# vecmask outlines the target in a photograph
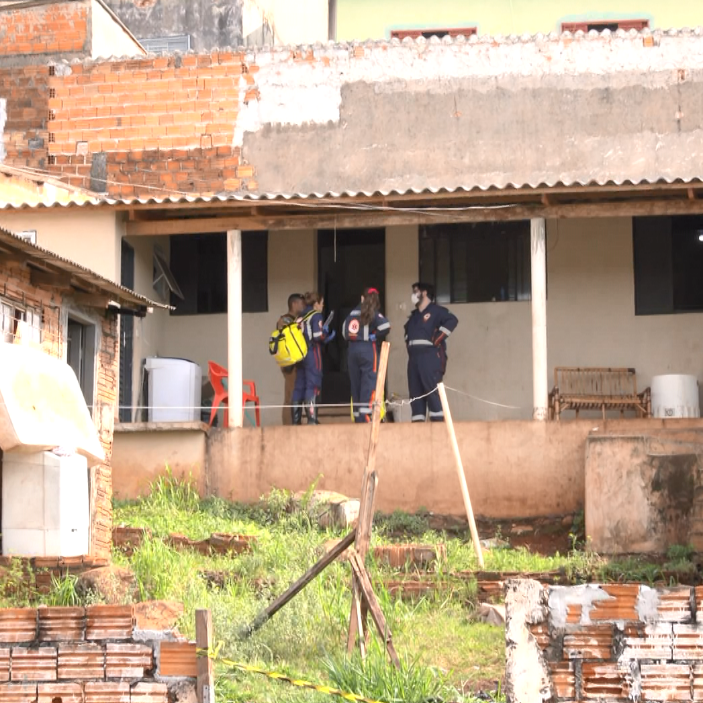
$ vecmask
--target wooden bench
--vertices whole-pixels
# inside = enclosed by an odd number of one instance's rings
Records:
[[[578,418],[580,410],[601,410],[605,420],[607,410],[619,410],[622,417],[626,409],[635,411],[638,417],[651,417],[651,392],[649,388],[640,393],[637,392],[635,368],[587,368],[555,367],[555,386],[549,396],[549,419],[560,419],[561,413],[567,410],[574,410]]]

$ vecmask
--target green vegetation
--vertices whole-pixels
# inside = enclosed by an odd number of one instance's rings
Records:
[[[116,565],[129,568],[136,576],[139,598],[182,601],[186,611],[178,627],[185,636],[194,637],[194,610],[209,607],[213,615],[215,638],[221,654],[233,660],[336,687],[390,703],[397,701],[467,701],[481,690],[498,699],[504,666],[504,632],[477,620],[477,583],[456,574],[478,570],[469,535],[451,536],[431,531],[426,511],[412,516],[399,512],[376,518],[373,545],[405,541],[446,545],[446,556],[424,577],[442,586],[410,602],[390,595],[382,582],[416,578],[410,566],[402,573],[369,559],[370,572],[403,665],[400,672],[391,667],[377,639],[373,639],[366,662],[344,655],[350,609],[350,569],[345,562],[336,562],[249,639],[241,640],[239,634],[268,603],[319,558],[325,541],[343,536],[340,531],[320,529],[316,523],[311,488],[295,505],[289,492],[274,489],[256,506],[243,506],[216,498],[200,499],[190,482],[177,481],[169,472],[153,484],[150,495],[136,502],[115,504],[114,524],[148,529],[150,534],[129,558],[117,550],[112,554]],[[495,548],[484,552],[486,572],[556,572],[562,583],[615,580],[652,582],[671,577],[670,572],[690,573],[693,555],[690,547],[672,547],[662,567],[639,558],[610,561],[588,550],[578,518],[572,528],[572,551],[547,557],[523,548]],[[222,666],[218,668],[217,700],[295,703],[330,700],[328,696]],[[98,601],[94,594],[77,590],[75,576],[53,580],[49,595],[40,596],[29,584],[19,561],[3,572],[4,593],[0,605],[71,605]],[[193,550],[172,548],[163,538],[174,532],[198,541],[216,532],[252,535],[258,539],[251,552],[238,555],[205,556]],[[586,549],[574,548],[585,541]]]

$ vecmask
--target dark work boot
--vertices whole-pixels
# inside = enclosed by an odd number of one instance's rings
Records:
[[[318,418],[317,408],[315,399],[305,402],[305,411],[308,425],[320,425]]]
[[[292,425],[302,425],[302,413],[303,409],[301,403],[296,403],[291,410],[292,414]]]

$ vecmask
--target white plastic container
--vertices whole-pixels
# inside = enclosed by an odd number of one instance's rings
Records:
[[[675,375],[662,375],[653,377],[651,387],[652,399],[652,415],[657,418],[700,418],[700,407],[698,383],[696,377],[691,375]]]
[[[146,369],[148,373],[148,418],[150,422],[190,422],[199,421],[201,417],[202,372],[200,366],[188,360],[171,358],[151,357],[146,359]]]
[[[67,557],[89,555],[90,516],[88,466],[86,458],[80,455],[58,456],[51,452],[30,454],[7,452],[3,455],[2,470],[2,555]]]

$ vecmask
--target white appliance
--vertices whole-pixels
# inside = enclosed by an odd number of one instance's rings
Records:
[[[201,417],[202,372],[199,365],[187,360],[173,358],[151,357],[146,359],[145,367],[148,374],[148,421],[153,422],[189,422],[200,421]]]
[[[76,454],[59,456],[52,452],[24,454],[15,452],[5,452],[2,461],[2,555],[33,556],[81,556],[89,554],[90,515],[88,466],[86,457]]]
[[[700,407],[698,383],[696,376],[671,374],[655,376],[652,380],[651,391],[652,413],[655,418],[700,418]]]

